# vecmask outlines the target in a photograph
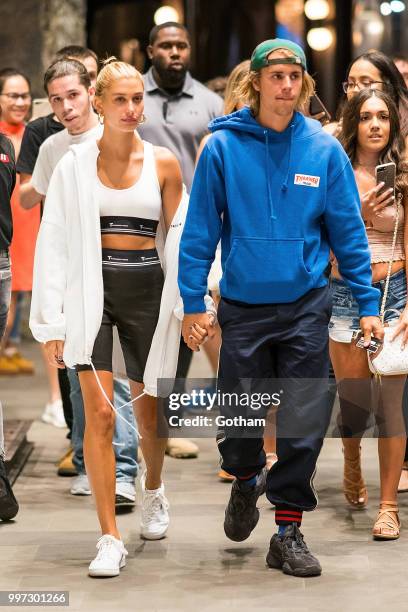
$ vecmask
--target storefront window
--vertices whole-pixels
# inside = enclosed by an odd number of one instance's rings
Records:
[[[277,37],[291,40],[303,46],[304,44],[304,0],[277,0],[275,7],[276,31],[276,35]]]
[[[371,49],[378,49],[391,56],[398,54],[408,55],[408,39],[403,34],[407,32],[408,24],[408,1],[394,0],[387,2],[380,0],[355,0],[353,10],[353,55],[357,56]]]

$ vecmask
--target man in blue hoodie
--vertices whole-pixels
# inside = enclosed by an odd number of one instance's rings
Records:
[[[331,300],[325,272],[331,248],[337,258],[341,273],[359,304],[365,347],[369,346],[371,335],[382,339],[383,331],[379,316],[379,293],[372,287],[369,250],[354,175],[348,158],[338,142],[323,131],[319,123],[298,113],[313,92],[314,83],[307,71],[305,53],[292,41],[276,39],[262,42],[254,51],[249,72],[240,92],[248,101],[249,107],[213,121],[209,126],[213,133],[201,156],[194,179],[187,219],[180,246],[179,284],[184,306],[183,337],[192,350],[196,350],[206,337],[211,335],[211,321],[205,312],[204,297],[207,287],[207,278],[217,245],[221,238],[223,275],[220,284],[221,301],[218,312],[222,335],[219,369],[219,389],[244,388],[248,381],[261,379],[261,388],[277,380],[292,382],[284,387],[288,395],[279,407],[277,418],[278,435],[277,448],[278,461],[266,476],[262,432],[251,435],[234,430],[220,431],[217,437],[224,470],[236,476],[225,516],[224,531],[234,541],[244,541],[258,522],[257,498],[265,491],[269,500],[276,508],[275,519],[280,531],[271,538],[267,564],[295,576],[319,575],[322,567],[308,549],[299,530],[303,512],[312,510],[318,505],[312,482],[316,464],[330,416],[330,401],[322,402],[322,386],[327,389],[328,369],[328,327],[331,311]],[[220,411],[227,412],[221,400]]]

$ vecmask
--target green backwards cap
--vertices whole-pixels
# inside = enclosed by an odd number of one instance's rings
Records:
[[[307,65],[305,53],[301,47],[295,43],[289,40],[276,38],[267,40],[259,44],[252,53],[250,69],[253,70],[258,70],[269,65],[280,64],[297,64],[302,66],[305,71],[307,71]],[[283,58],[276,58],[269,60],[267,59],[270,53],[278,49],[286,49],[294,53],[295,56]]]

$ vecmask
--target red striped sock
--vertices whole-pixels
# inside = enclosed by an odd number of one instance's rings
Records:
[[[293,523],[297,523],[298,526],[300,526],[302,522],[302,516],[303,512],[296,510],[292,508],[279,506],[275,510],[275,521],[277,525],[285,525]]]

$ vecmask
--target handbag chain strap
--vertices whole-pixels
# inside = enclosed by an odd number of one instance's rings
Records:
[[[392,267],[394,259],[395,249],[398,231],[399,216],[400,208],[401,194],[398,194],[397,199],[397,207],[393,238],[391,253],[391,257],[388,266],[385,287],[382,300],[380,314],[381,322],[384,323],[385,306],[388,294],[389,285],[391,274]]]

